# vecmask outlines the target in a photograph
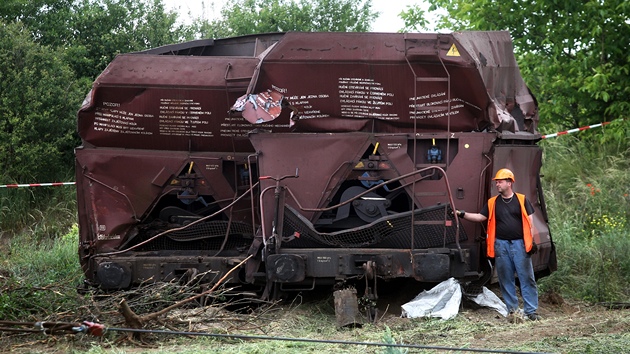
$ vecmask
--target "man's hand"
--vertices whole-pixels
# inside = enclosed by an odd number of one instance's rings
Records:
[[[532,247],[530,251],[526,253],[529,255],[532,255],[537,253],[538,248],[537,244],[533,241],[532,242]]]
[[[454,217],[456,213],[459,218],[463,218],[465,213],[465,211],[461,210],[450,210],[449,212],[449,216]]]

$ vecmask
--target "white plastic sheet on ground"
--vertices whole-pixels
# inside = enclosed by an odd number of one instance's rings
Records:
[[[454,277],[440,283],[428,291],[424,291],[418,295],[411,301],[402,306],[402,317],[414,318],[423,317],[438,317],[447,320],[455,317],[459,310],[462,297],[462,291],[459,283]],[[481,306],[493,308],[504,316],[507,316],[507,306],[492,292],[483,286],[483,292],[474,297],[468,298]]]
[[[411,301],[402,306],[402,317],[414,318],[421,317],[439,317],[445,319],[451,319],[457,315],[461,301],[462,294],[460,286],[454,277],[440,283],[428,291],[424,291],[418,295]]]
[[[468,297],[469,300],[471,300],[481,306],[493,308],[502,315],[506,317],[508,314],[507,306],[500,300],[498,296],[491,291],[485,287],[483,287],[483,291],[475,297]]]

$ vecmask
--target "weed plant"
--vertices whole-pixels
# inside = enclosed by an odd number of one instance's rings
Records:
[[[2,233],[0,237],[8,238],[15,234],[22,234],[32,240],[38,240],[59,237],[67,233],[72,224],[76,223],[77,208],[76,203],[76,189],[72,186],[64,186],[62,187],[44,187],[0,189],[0,229]]]
[[[606,139],[605,132],[596,134],[584,132],[580,137],[565,136],[560,139],[544,141],[543,185],[549,214],[552,236],[557,248],[558,260],[558,271],[541,280],[541,288],[554,290],[566,297],[595,302],[608,302],[629,301],[630,294],[630,145],[627,139]]]

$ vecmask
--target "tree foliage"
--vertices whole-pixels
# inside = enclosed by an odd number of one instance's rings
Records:
[[[7,22],[21,22],[37,43],[63,49],[67,52],[67,59],[79,77],[87,77],[93,80],[118,53],[131,52],[173,43],[192,38],[192,29],[177,23],[177,13],[166,11],[161,0],[7,0],[0,8],[0,18]]]
[[[68,177],[73,166],[73,149],[80,143],[76,134],[76,113],[93,80],[118,53],[141,50],[192,38],[192,30],[177,23],[177,13],[165,11],[162,0],[4,0],[0,6],[0,110],[0,163],[4,180],[39,182]]]
[[[64,55],[62,51],[34,43],[20,24],[2,24],[0,30],[0,162],[3,177],[12,181],[38,181],[38,178],[62,178],[70,175],[73,149],[77,142],[73,136],[77,103],[84,94],[83,87],[76,85],[77,81],[71,69],[64,61]]]
[[[404,28],[399,32],[420,32],[424,31],[429,30],[429,22],[427,14],[419,5],[407,5],[405,10],[402,11],[399,15],[404,23]]]
[[[541,124],[552,123],[557,127],[568,128],[628,117],[630,110],[630,3],[623,0],[602,1],[598,0],[572,1],[568,0],[550,1],[488,0],[466,1],[462,0],[435,0],[429,11],[441,10],[447,13],[440,17],[439,28],[457,30],[508,30],[512,36],[520,67],[530,87],[539,98],[541,115],[547,119]],[[405,12],[402,17],[411,19],[419,14],[420,9],[416,7]]]
[[[221,11],[221,18],[210,22],[198,21],[198,25],[203,36],[211,38],[218,38],[259,33],[295,31],[334,32],[346,31],[353,32],[366,32],[370,30],[370,24],[378,16],[371,8],[371,0],[356,1],[352,0],[237,0],[224,6]]]
[[[72,16],[75,0],[4,0],[0,6],[0,19],[6,23],[18,22],[23,24],[25,30],[30,32],[34,40],[43,45],[59,46],[68,44],[67,41],[72,33]]]
[[[141,50],[178,42],[187,39],[192,39],[192,33],[182,25],[177,23],[177,15],[173,12],[166,12],[160,0],[149,2],[133,0],[81,0],[73,14],[72,20],[73,34],[70,41],[72,45],[69,57],[70,61],[80,59],[74,66],[79,75],[95,78],[117,54]]]
[[[622,0],[544,1],[500,0],[434,0],[429,11],[442,13],[437,28],[452,30],[506,30],[512,35],[520,69],[528,85],[540,102],[541,129],[551,132],[606,121],[614,121],[601,130],[588,130],[581,134],[543,140],[540,144],[545,150],[543,169],[547,207],[558,253],[559,270],[541,282],[543,286],[574,297],[595,301],[608,301],[612,298],[626,299],[629,293],[628,230],[630,215],[629,181],[630,123],[627,119],[630,111],[630,2]],[[425,18],[422,10],[416,5],[403,13],[407,31],[419,28],[417,19]]]

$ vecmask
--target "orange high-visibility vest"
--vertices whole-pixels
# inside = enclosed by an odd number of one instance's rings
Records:
[[[487,246],[487,253],[488,257],[493,258],[495,257],[495,249],[494,245],[496,237],[496,229],[495,206],[498,195],[488,200],[488,210],[489,214],[488,219]],[[528,252],[532,249],[533,243],[533,238],[530,221],[525,206],[525,195],[517,193],[515,193],[519,202],[522,216],[523,233],[525,250]]]

